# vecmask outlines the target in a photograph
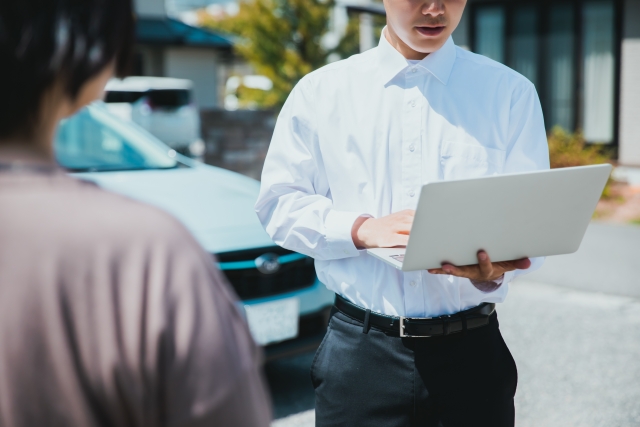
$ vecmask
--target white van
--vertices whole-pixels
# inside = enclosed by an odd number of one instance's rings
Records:
[[[193,101],[193,84],[190,80],[158,77],[129,77],[122,80],[114,79],[109,82],[106,88],[105,101],[109,110],[114,114],[126,120],[135,122],[178,152],[197,158],[204,156],[205,146],[201,138],[199,110]]]

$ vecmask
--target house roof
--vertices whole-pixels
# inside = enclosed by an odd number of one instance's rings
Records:
[[[233,45],[232,41],[228,38],[212,31],[191,26],[172,18],[166,17],[139,17],[137,21],[137,40],[141,43],[165,45],[180,45],[215,48],[222,49],[231,49]]]

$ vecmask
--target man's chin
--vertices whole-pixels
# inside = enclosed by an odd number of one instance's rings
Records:
[[[443,36],[441,40],[437,39],[427,41],[423,40],[414,40],[410,45],[411,48],[416,51],[427,55],[436,51],[440,49],[445,43],[447,38]]]

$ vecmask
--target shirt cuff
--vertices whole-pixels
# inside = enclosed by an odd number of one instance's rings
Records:
[[[502,283],[502,284],[506,284],[508,285],[515,277],[517,269],[513,271],[505,272],[503,276]]]
[[[493,279],[493,283],[497,284],[498,285],[502,285],[504,282],[504,278],[506,273],[500,277],[494,280]]]
[[[360,217],[371,217],[370,215],[359,212],[350,212],[331,210],[327,215],[325,222],[326,237],[327,245],[336,260],[337,259],[358,256],[360,252],[355,245],[352,238],[352,231],[355,221]]]

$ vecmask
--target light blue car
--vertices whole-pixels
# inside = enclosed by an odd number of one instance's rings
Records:
[[[102,103],[96,103],[61,123],[55,145],[57,161],[76,177],[96,183],[103,188],[161,208],[177,217],[192,233],[223,271],[243,303],[254,338],[263,346],[268,360],[315,349],[324,335],[334,295],[317,280],[312,258],[277,247],[263,229],[253,209],[259,190],[259,182],[230,171],[206,165],[180,155],[137,125],[122,120],[109,113]]]

